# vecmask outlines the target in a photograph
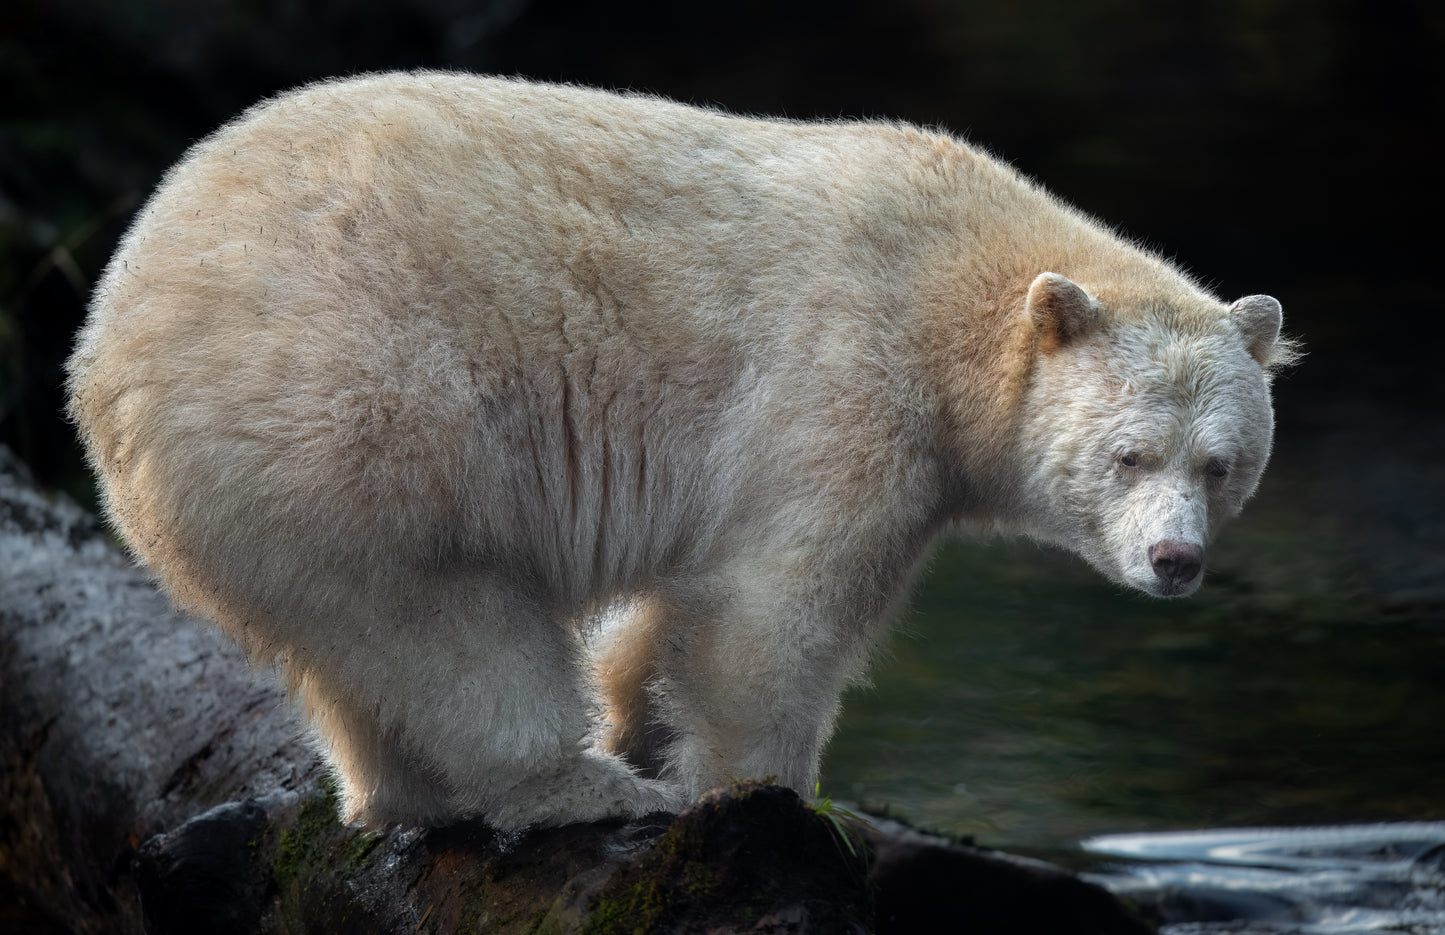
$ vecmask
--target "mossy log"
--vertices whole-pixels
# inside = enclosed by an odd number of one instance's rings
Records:
[[[215,629],[186,618],[113,545],[92,515],[36,489],[21,462],[0,447],[0,928],[12,932],[229,933],[721,933],[1013,932],[1142,933],[1150,930],[1107,893],[1058,868],[944,840],[881,821],[869,826],[821,814],[788,789],[748,782],[712,791],[679,816],[565,827],[503,837],[478,824],[369,833],[338,823],[330,784],[274,680],[248,669],[238,653]]]

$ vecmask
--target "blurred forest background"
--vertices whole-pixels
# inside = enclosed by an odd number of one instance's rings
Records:
[[[1445,817],[1445,746],[1437,741],[1445,702],[1445,307],[1441,273],[1445,6],[1432,0],[1010,0],[927,0],[692,3],[542,0],[7,0],[0,4],[0,441],[18,451],[44,483],[94,504],[87,472],[62,413],[62,366],[91,288],[136,208],[189,145],[260,98],[317,78],[381,69],[450,68],[642,90],[738,112],[806,118],[893,117],[944,127],[992,150],[1070,201],[1182,262],[1226,299],[1261,292],[1277,295],[1310,356],[1277,385],[1278,448],[1261,494],[1210,561],[1211,582],[1191,603],[1126,599],[1079,565],[1029,548],[944,552],[893,661],[881,671],[878,692],[851,700],[824,777],[839,793],[901,801],[934,823],[973,830],[958,814],[982,815],[1004,832],[1066,800],[1079,807],[1040,839],[1101,826],[1207,823]],[[966,762],[1020,765],[983,779],[961,771],[968,750],[993,752]],[[1055,782],[1030,799],[1021,784],[1043,774]],[[1031,760],[1046,724],[1056,753]],[[1011,725],[992,736],[973,736],[991,716]],[[993,799],[961,800],[991,782]]]

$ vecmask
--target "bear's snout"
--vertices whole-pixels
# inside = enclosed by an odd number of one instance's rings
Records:
[[[1200,546],[1172,540],[1163,540],[1148,548],[1148,558],[1155,574],[1159,579],[1166,594],[1178,593],[1197,577],[1203,566],[1203,551]]]

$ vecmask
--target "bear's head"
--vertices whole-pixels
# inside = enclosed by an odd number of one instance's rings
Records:
[[[1023,460],[1025,525],[1033,536],[1075,551],[1112,580],[1162,598],[1192,594],[1202,581],[1205,549],[1221,523],[1237,514],[1258,483],[1272,447],[1273,419],[1269,388],[1272,369],[1290,356],[1290,343],[1280,339],[1281,306],[1269,296],[1249,296],[1227,306],[1192,292],[1169,297],[1095,296],[1060,274],[1044,273],[1032,282],[1025,309],[1037,336],[1037,349],[1023,411],[1019,454]]]

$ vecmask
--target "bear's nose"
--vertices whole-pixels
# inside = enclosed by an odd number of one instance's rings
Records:
[[[1155,574],[1168,589],[1175,589],[1193,580],[1200,572],[1203,562],[1203,551],[1200,546],[1172,540],[1163,540],[1151,546],[1148,551],[1148,557]]]

